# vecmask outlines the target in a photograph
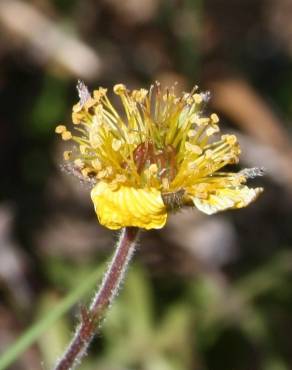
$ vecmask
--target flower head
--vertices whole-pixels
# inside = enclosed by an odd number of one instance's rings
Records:
[[[173,87],[164,91],[157,82],[147,90],[143,89],[130,91],[122,84],[115,85],[113,91],[119,97],[123,109],[123,113],[118,113],[107,96],[107,89],[100,88],[91,95],[83,83],[79,82],[78,88],[80,100],[73,108],[72,118],[77,134],[73,134],[62,124],[55,129],[65,140],[72,140],[77,144],[71,151],[64,151],[64,160],[70,160],[83,178],[91,180],[94,184],[90,194],[100,223],[112,230],[127,226],[133,226],[147,229],[164,227],[168,212],[186,206],[195,206],[204,213],[211,214],[228,209],[245,207],[256,198],[263,189],[246,187],[246,182],[249,177],[263,174],[257,169],[244,170],[237,173],[220,171],[225,165],[238,163],[240,148],[235,135],[223,135],[216,140],[212,137],[219,132],[218,117],[215,113],[206,116],[204,109],[208,99],[208,93],[198,93],[196,89],[179,97],[175,95]]]

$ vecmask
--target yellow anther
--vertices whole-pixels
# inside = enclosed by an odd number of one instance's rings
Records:
[[[122,143],[121,140],[116,139],[114,138],[112,142],[112,147],[114,151],[118,151],[121,147]]]
[[[148,169],[148,170],[151,176],[152,175],[156,175],[158,171],[158,167],[157,164],[151,164]]]
[[[203,117],[201,119],[200,117],[197,121],[197,124],[200,125],[206,125],[210,123],[210,119],[207,117]]]
[[[195,136],[197,132],[195,131],[197,130],[189,130],[187,134],[187,136],[191,138]]]
[[[239,185],[247,182],[247,180],[245,176],[239,173],[238,172],[237,176],[234,177],[234,181],[238,182],[237,183],[237,185]]]
[[[145,89],[142,89],[138,90],[133,90],[132,95],[132,97],[136,102],[141,103],[144,101],[148,93],[149,92]]]
[[[83,168],[84,166],[84,162],[80,159],[76,159],[74,162],[75,166],[79,168]]]
[[[62,139],[65,141],[67,141],[71,139],[72,137],[72,135],[70,131],[65,131],[60,135],[62,135]]]
[[[211,118],[212,123],[216,124],[217,123],[219,122],[219,118],[217,114],[216,113],[212,113],[214,114],[211,114],[210,118]]]
[[[231,146],[235,145],[237,143],[237,139],[235,135],[222,135],[221,138],[223,140]]]
[[[69,160],[70,159],[72,155],[72,151],[64,151],[63,156],[64,160]]]
[[[195,100],[191,97],[188,97],[186,100],[187,104],[192,105],[194,101]]]
[[[218,125],[214,125],[214,126],[209,127],[206,131],[207,136],[212,136],[214,133],[219,132],[219,128]]]
[[[80,124],[81,120],[82,114],[78,112],[73,112],[72,115],[72,121],[74,125],[76,125]]]
[[[84,177],[88,177],[89,173],[93,171],[87,167],[86,167],[82,169],[81,172]]]
[[[82,107],[80,103],[79,102],[75,104],[72,109],[73,113],[77,113],[81,111],[82,109]]]
[[[194,102],[197,104],[201,104],[203,100],[202,96],[200,96],[202,95],[197,93],[193,95]]]
[[[95,111],[94,122],[100,122],[103,115],[103,108],[102,104],[98,104],[95,108]]]
[[[105,96],[107,92],[107,89],[103,88],[99,88],[98,90],[94,90],[93,94],[94,100],[95,98],[97,102],[99,102],[101,98]]]
[[[162,180],[162,187],[164,190],[168,190],[169,188],[169,181],[165,176]]]
[[[192,123],[196,123],[198,121],[199,117],[200,116],[196,113],[195,113],[191,115],[190,118],[190,122]]]
[[[126,86],[123,84],[116,84],[113,89],[114,93],[118,95],[123,95],[126,91]]]
[[[91,97],[85,102],[84,106],[86,110],[87,110],[96,104],[96,99],[95,99]]]
[[[97,178],[100,179],[101,179],[107,176],[107,172],[105,168],[103,171],[102,169],[99,173],[98,171]]]
[[[62,125],[58,125],[55,129],[55,133],[60,134],[61,134],[67,130],[66,126]]]
[[[139,134],[137,132],[133,132],[128,135],[128,140],[127,140],[129,144],[134,144],[138,142],[139,142],[139,138],[140,138]]]

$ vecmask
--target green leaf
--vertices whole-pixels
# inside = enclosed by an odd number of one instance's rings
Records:
[[[0,370],[6,370],[11,364],[17,360],[20,355],[24,352],[45,332],[64,314],[90,290],[101,276],[103,266],[100,266],[92,272],[66,297],[45,315],[43,315],[43,318],[25,331],[17,341],[9,347],[5,353],[0,358]]]

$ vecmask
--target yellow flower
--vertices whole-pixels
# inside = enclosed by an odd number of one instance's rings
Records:
[[[209,94],[196,92],[196,89],[179,97],[175,95],[173,87],[162,91],[158,82],[148,90],[143,89],[130,91],[122,84],[114,85],[114,92],[119,98],[123,109],[123,113],[118,113],[108,98],[106,89],[100,88],[91,96],[83,83],[79,82],[78,88],[80,100],[73,108],[72,120],[78,135],[74,135],[63,125],[57,126],[56,131],[65,140],[73,140],[77,145],[70,151],[65,151],[64,159],[72,161],[74,170],[82,177],[89,180],[94,184],[91,195],[98,218],[101,224],[111,229],[117,229],[127,226],[133,226],[148,229],[164,227],[168,212],[179,209],[184,206],[195,206],[204,213],[211,214],[228,209],[244,207],[256,199],[263,188],[250,188],[245,185],[248,178],[263,174],[260,169],[243,170],[238,173],[220,171],[225,165],[238,163],[240,149],[235,135],[223,135],[216,140],[212,137],[219,131],[217,114],[206,115],[204,110]]]

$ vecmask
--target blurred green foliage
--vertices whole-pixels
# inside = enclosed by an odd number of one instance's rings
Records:
[[[92,346],[92,352],[81,367],[87,370],[97,368],[103,370],[123,368],[153,370],[171,370],[195,368],[212,368],[223,369],[228,368],[247,369],[255,366],[267,370],[288,369],[289,347],[283,344],[283,336],[280,332],[279,305],[292,305],[292,295],[289,288],[292,271],[292,255],[290,251],[283,251],[272,260],[265,263],[255,271],[242,277],[232,285],[226,281],[218,282],[217,277],[209,274],[199,274],[195,280],[180,279],[176,282],[184,294],[178,299],[174,299],[171,305],[165,302],[159,310],[157,305],[160,300],[159,283],[149,279],[144,268],[136,264],[130,270],[123,290],[104,321],[102,329]],[[54,293],[44,293],[38,302],[39,322],[35,332],[33,326],[22,337],[33,336],[39,345],[43,358],[48,367],[53,365],[57,355],[69,340],[72,324],[63,315],[64,309],[68,309],[78,302],[85,290],[89,293],[96,281],[97,272],[89,273],[90,268],[59,265],[54,263],[55,269],[50,269],[49,275],[61,286],[71,287],[72,293],[63,300]],[[105,266],[98,268],[99,276]],[[253,351],[254,346],[258,348],[259,354]]]

